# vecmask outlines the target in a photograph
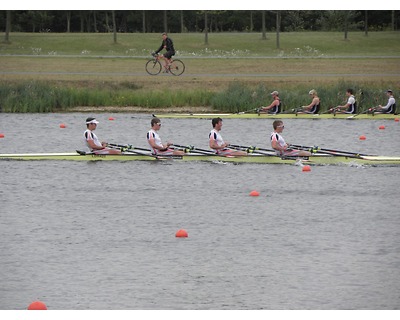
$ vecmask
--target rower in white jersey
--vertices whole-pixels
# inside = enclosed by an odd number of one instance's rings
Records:
[[[346,104],[342,106],[340,105],[334,108],[330,108],[332,109],[328,110],[332,113],[339,113],[352,114],[356,114],[357,112],[357,105],[356,100],[353,93],[353,89],[350,89],[350,88],[346,90],[346,95],[348,99]]]
[[[107,142],[100,142],[100,141],[93,131],[96,129],[98,123],[99,123],[95,118],[91,117],[90,117],[86,119],[86,122],[87,128],[84,133],[84,138],[85,146],[87,147],[87,151],[96,154],[119,154],[122,152],[119,150],[114,149],[106,147],[108,146]]]
[[[181,156],[184,155],[184,151],[180,150],[176,150],[171,148],[168,148],[173,144],[170,142],[165,143],[167,144],[163,144],[159,135],[157,131],[160,130],[161,126],[161,122],[159,118],[155,117],[151,120],[151,128],[152,129],[147,132],[147,140],[151,148],[152,148],[153,154],[158,155],[177,155]]]
[[[284,128],[283,122],[280,120],[275,120],[273,123],[273,127],[274,131],[271,134],[270,141],[271,139],[271,147],[275,150],[276,150],[277,155],[282,156],[303,157],[307,157],[311,155],[309,151],[294,149],[289,146],[285,141],[282,135],[281,134]]]
[[[212,119],[212,124],[213,128],[209,134],[209,147],[215,151],[217,155],[228,156],[247,156],[247,152],[228,148],[229,144],[230,143],[225,143],[220,133],[220,131],[222,127],[222,119],[220,118],[216,118]]]
[[[373,109],[372,112],[375,113],[395,113],[396,111],[396,103],[395,99],[393,95],[393,91],[390,89],[386,91],[386,96],[387,94],[388,100],[387,105],[385,106],[380,105]]]

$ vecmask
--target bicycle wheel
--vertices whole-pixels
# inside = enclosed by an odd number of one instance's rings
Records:
[[[182,74],[185,70],[185,66],[183,62],[180,60],[173,60],[170,66],[169,70],[173,75],[178,76]]]
[[[161,64],[158,60],[150,59],[146,64],[145,68],[148,74],[153,75],[157,75],[161,72],[162,68]]]

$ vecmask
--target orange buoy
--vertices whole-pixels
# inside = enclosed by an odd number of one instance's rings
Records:
[[[311,170],[311,169],[310,165],[305,165],[302,167],[302,171],[305,172],[310,172]]]
[[[115,118],[113,117],[109,117],[110,122],[111,121],[115,120]]]
[[[258,191],[254,190],[252,191],[251,191],[249,195],[252,196],[259,196],[260,194]]]
[[[47,307],[43,302],[39,301],[35,301],[33,302],[28,306],[28,310],[47,310]]]
[[[4,134],[0,133],[0,138],[4,138],[6,136]]]
[[[61,123],[59,127],[62,128],[66,128],[66,125],[62,123],[62,125]]]
[[[381,130],[385,129],[385,127],[386,126],[382,125],[380,126],[379,127],[380,131]]]
[[[400,121],[399,118],[395,118],[394,120],[395,122],[399,122]]]
[[[364,135],[362,135],[358,138],[361,140],[366,140],[366,136]]]
[[[186,230],[182,229],[181,229],[177,231],[175,235],[175,236],[180,238],[184,237],[188,237],[188,234]]]

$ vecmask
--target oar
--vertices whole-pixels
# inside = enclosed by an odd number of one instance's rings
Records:
[[[133,150],[140,150],[150,152],[152,151],[149,149],[137,147],[132,147],[134,146],[127,144],[129,145],[123,145],[111,143],[108,143],[108,146],[119,149],[122,151]]]
[[[345,151],[330,149],[320,148],[316,146],[311,147],[307,146],[296,145],[292,144],[291,146],[296,147],[294,148],[299,148],[310,151],[313,153],[317,152],[322,153],[334,155],[346,155],[358,157],[361,156],[371,156],[367,154],[357,153]]]
[[[134,147],[131,145],[123,145],[111,143],[110,143],[107,145],[113,148],[121,150],[123,152],[128,153],[132,153],[140,155],[143,155],[160,159],[160,157],[164,157],[166,156],[155,155],[151,153],[153,152],[149,149],[142,148],[138,147]]]
[[[191,152],[210,155],[215,155],[215,152],[211,150],[209,150],[197,148],[193,146],[186,146],[174,144],[171,146],[182,149],[186,152],[185,153]]]
[[[313,114],[313,116],[319,116],[325,114],[330,113],[330,109],[334,108],[333,107],[329,107],[326,111],[321,113]]]
[[[360,113],[347,117],[347,119],[352,119],[359,115],[367,113],[369,110],[369,109],[365,110],[364,112]]]
[[[274,156],[276,155],[276,151],[272,149],[268,149],[260,148],[252,146],[243,146],[232,144],[230,144],[229,147],[235,148],[235,149],[247,151],[249,153],[254,153],[255,150],[257,153],[265,155]],[[265,153],[268,152],[273,152],[273,154],[269,153]]]
[[[252,113],[256,112],[257,114],[258,110],[257,108],[252,108],[252,109],[245,111],[236,112],[236,114],[244,114],[252,112]]]
[[[285,114],[296,113],[298,110],[298,108],[291,108],[293,109],[289,109],[283,112],[281,112],[281,114]]]

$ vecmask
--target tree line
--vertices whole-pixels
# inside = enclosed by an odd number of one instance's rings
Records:
[[[352,11],[340,10],[324,10],[320,11],[302,10],[293,10],[272,11],[268,10],[250,11],[231,10],[205,11],[183,10],[179,11],[157,10],[146,11],[142,10],[138,11],[78,11],[42,11],[21,10],[17,11],[0,11],[0,32],[56,32],[60,33],[71,32],[95,32],[104,33],[109,32],[132,33],[138,32],[149,33],[166,31],[172,33],[197,32],[251,32],[280,31],[284,32],[301,31],[353,31],[357,30],[364,31],[382,31],[397,30],[400,22],[400,11],[388,10],[356,10]]]

